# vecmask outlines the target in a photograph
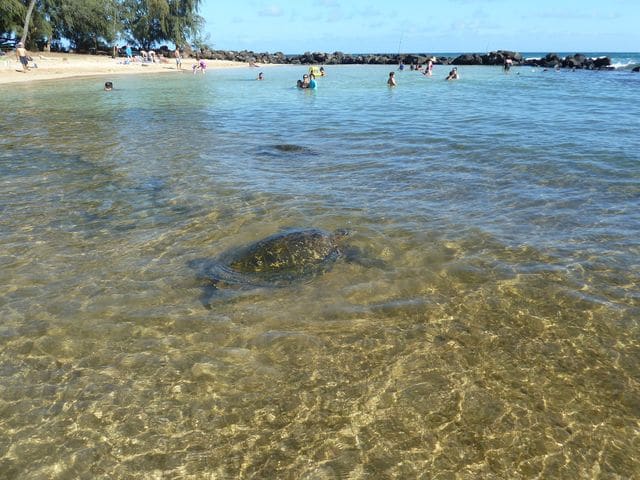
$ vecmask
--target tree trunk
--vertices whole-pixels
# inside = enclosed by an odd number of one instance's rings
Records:
[[[25,46],[26,44],[26,40],[31,17],[36,1],[37,0],[31,0],[26,14],[25,21],[21,41]]]

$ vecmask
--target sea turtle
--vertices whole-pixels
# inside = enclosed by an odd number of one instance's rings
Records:
[[[206,290],[203,294],[203,303],[215,295],[215,291],[226,288],[243,289],[261,287],[284,287],[300,281],[308,281],[315,277],[328,271],[337,259],[358,260],[359,249],[344,246],[342,240],[352,233],[346,229],[329,232],[315,228],[294,228],[284,230],[245,246],[227,251],[212,260],[195,260],[189,263],[200,271],[200,276],[208,281]]]
[[[203,273],[217,286],[237,285],[242,286],[284,286],[296,281],[312,278],[327,271],[336,260],[346,254],[340,247],[341,240],[352,233],[346,230],[338,230],[332,233],[315,228],[305,229],[287,229],[240,248],[228,250],[205,266]]]

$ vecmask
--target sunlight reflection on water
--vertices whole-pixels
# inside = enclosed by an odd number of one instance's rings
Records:
[[[117,78],[114,95],[104,96],[93,79],[47,84],[49,88],[15,87],[2,102],[23,101],[25,115],[4,118],[0,152],[1,388],[0,478],[155,478],[567,478],[637,475],[639,327],[638,200],[640,195],[637,139],[615,129],[616,113],[592,107],[579,116],[550,116],[543,96],[556,91],[574,112],[582,112],[573,90],[608,87],[607,73],[579,72],[562,83],[527,72],[507,77],[495,69],[466,69],[459,85],[402,74],[395,92],[384,87],[385,69],[372,67],[332,68],[315,94],[291,88],[302,68],[268,69],[266,83],[248,82],[249,69],[207,73],[207,77]],[[323,276],[282,289],[260,288],[227,292],[207,311],[200,302],[204,285],[188,262],[212,257],[288,228],[354,229],[350,243],[384,262],[385,267],[339,261]],[[616,94],[638,115],[637,92],[617,86]],[[593,121],[613,127],[594,147]]]

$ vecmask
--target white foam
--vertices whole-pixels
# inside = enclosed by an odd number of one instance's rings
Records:
[[[621,60],[623,61],[613,62],[612,61],[611,66],[617,70],[620,69],[627,69],[632,68],[638,65],[638,61],[626,60],[627,61]]]

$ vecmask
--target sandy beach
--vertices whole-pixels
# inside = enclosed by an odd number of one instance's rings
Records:
[[[53,53],[29,52],[34,61],[28,64],[31,68],[34,64],[38,67],[23,73],[21,64],[16,60],[14,52],[9,52],[4,56],[0,57],[0,84],[17,83],[59,79],[82,76],[97,76],[131,74],[162,73],[186,73],[191,74],[195,58],[184,58],[182,62],[183,70],[177,70],[174,59],[167,59],[167,63],[147,63],[133,62],[125,65],[123,58],[114,59],[108,56],[62,53]],[[222,68],[245,67],[246,63],[219,60],[207,60],[208,69]]]

